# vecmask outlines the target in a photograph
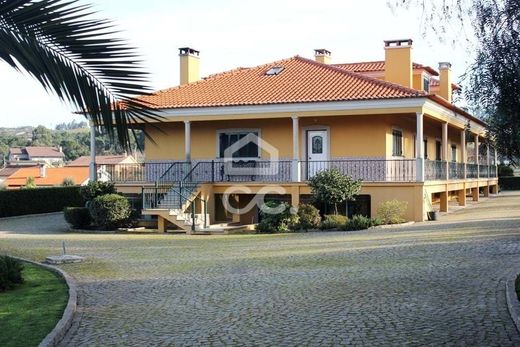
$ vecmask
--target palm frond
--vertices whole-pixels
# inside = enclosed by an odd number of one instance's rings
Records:
[[[130,141],[128,130],[131,124],[161,120],[147,103],[137,97],[151,92],[149,85],[149,75],[143,68],[137,49],[127,45],[125,41],[114,37],[117,32],[113,24],[109,20],[92,18],[91,6],[78,4],[78,0],[0,0],[0,60],[4,61],[17,70],[24,70],[37,79],[44,88],[75,107],[77,112],[83,113],[98,126],[103,128],[112,138],[116,138],[123,148],[128,148]]]

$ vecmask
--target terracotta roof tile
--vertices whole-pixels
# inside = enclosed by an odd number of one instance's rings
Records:
[[[385,68],[385,61],[374,61],[372,62],[360,62],[354,63],[332,64],[332,65],[349,71],[362,73],[371,72],[383,72]],[[434,76],[438,76],[438,72],[431,67],[416,63],[412,63],[413,65],[413,69],[423,69],[427,71]]]
[[[23,148],[27,153],[30,157],[64,157],[64,153],[60,152],[57,148],[53,147],[33,146],[29,146]]]
[[[25,186],[28,177],[33,177],[35,181],[36,186],[53,186],[62,185],[64,178],[71,178],[75,184],[82,184],[89,178],[89,171],[88,167],[70,167],[50,168],[46,168],[46,172],[45,177],[40,177],[40,167],[31,167],[29,168],[19,168],[14,174],[7,178],[4,184],[8,187],[18,187]]]
[[[423,92],[390,83],[356,73],[334,66],[323,64],[297,56],[291,58],[251,68],[240,68],[226,72],[213,75],[197,82],[159,91],[149,96],[143,96],[142,99],[155,105],[157,109],[168,108],[204,107],[217,106],[248,105],[291,103],[333,101],[404,98],[424,96]],[[278,74],[269,76],[265,73],[272,67],[280,67],[284,69]]]
[[[96,156],[96,164],[101,165],[108,165],[126,163],[138,163],[132,156],[116,155],[110,155],[108,156]],[[67,167],[89,166],[90,162],[90,156],[82,156],[67,164]]]

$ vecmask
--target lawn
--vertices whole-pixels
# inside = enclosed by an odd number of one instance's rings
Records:
[[[0,294],[0,346],[6,347],[23,346],[37,346],[54,327],[61,317],[68,299],[68,289],[65,281],[56,274],[41,267],[25,263],[23,272],[25,283],[12,290]]]

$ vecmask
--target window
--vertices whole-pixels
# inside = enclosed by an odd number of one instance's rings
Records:
[[[393,139],[393,156],[402,156],[403,154],[402,147],[403,149],[403,143],[402,132],[403,131],[394,129],[392,133]]]
[[[438,161],[442,160],[442,145],[441,141],[437,140],[436,143],[436,159],[434,159]]]
[[[251,133],[258,137],[258,131],[226,131],[219,133],[218,140],[219,138],[219,157],[223,158],[226,149],[245,137],[246,136]],[[232,158],[255,158],[259,157],[259,152],[258,145],[255,141],[251,141],[246,143],[232,154]]]
[[[452,162],[456,162],[457,160],[457,150],[456,145],[451,145],[451,160]]]
[[[423,143],[424,159],[428,159],[428,142],[426,138],[425,140],[424,138]]]
[[[312,149],[312,154],[322,154],[323,152],[323,137],[318,135],[312,137],[311,141],[312,146],[311,151]]]
[[[284,68],[279,66],[275,66],[267,70],[265,73],[266,76],[271,76],[280,74],[283,70]]]
[[[424,76],[423,79],[423,90],[427,93],[429,93],[430,89],[430,78],[428,76]]]

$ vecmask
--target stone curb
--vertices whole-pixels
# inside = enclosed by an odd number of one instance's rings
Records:
[[[394,224],[386,224],[377,226],[373,226],[368,229],[386,229],[397,228],[401,227],[415,224],[415,222],[414,221],[411,221],[402,223]]]
[[[57,211],[55,212],[51,212],[36,214],[31,214],[15,216],[3,217],[0,218],[0,221],[5,220],[20,219],[25,218],[38,217],[42,216],[59,214],[64,213],[61,211]],[[26,261],[27,260],[22,259],[22,260]]]
[[[506,299],[509,313],[519,333],[520,333],[520,302],[516,294],[515,287],[515,281],[518,274],[516,272],[515,275],[507,279],[505,286],[506,288]]]
[[[22,258],[8,255],[9,256],[31,264],[45,268],[61,276],[65,281],[69,289],[68,291],[69,297],[66,307],[61,318],[53,329],[40,343],[37,347],[53,347],[58,345],[61,340],[62,340],[72,324],[73,319],[77,306],[77,286],[74,280],[69,275],[59,268],[49,265],[40,263]]]

